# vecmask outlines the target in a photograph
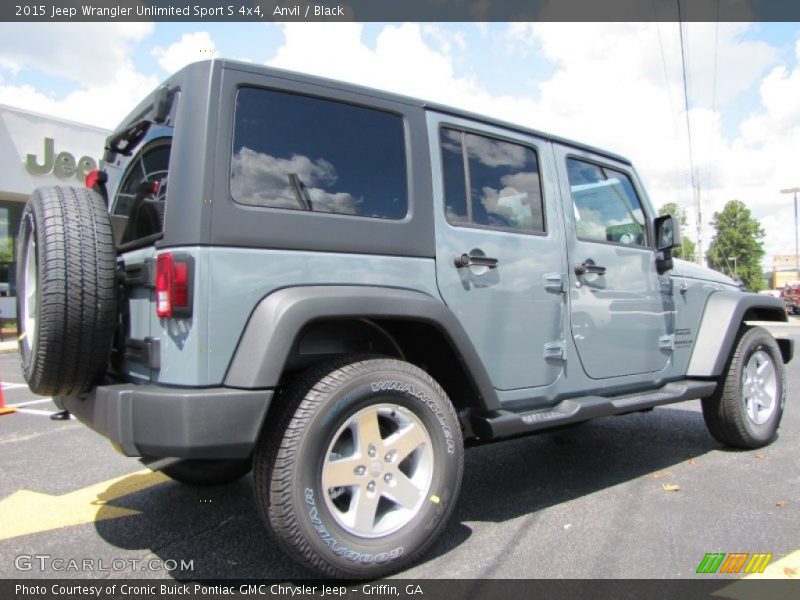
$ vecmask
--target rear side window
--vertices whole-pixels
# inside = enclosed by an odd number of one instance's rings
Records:
[[[545,233],[545,223],[537,154],[531,147],[490,137],[443,127],[440,133],[445,194],[446,218],[454,225],[479,226],[537,233]]]
[[[395,114],[338,102],[283,92],[243,87],[237,92],[231,167],[230,191],[235,201],[246,205],[401,220],[408,213],[408,195],[404,125],[402,117]]]
[[[589,241],[621,243],[626,245],[647,246],[647,236],[644,211],[629,176],[617,170],[581,160],[571,158],[567,160],[568,175],[573,201],[577,238]]]

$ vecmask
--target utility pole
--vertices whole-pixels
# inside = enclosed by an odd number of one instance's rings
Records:
[[[705,264],[702,231],[702,215],[700,189],[700,172],[699,168],[695,168],[695,187],[694,191],[695,197],[696,221],[697,233],[697,255],[696,260],[699,265],[704,266]]]
[[[790,193],[794,195],[794,216],[795,250],[795,269],[796,281],[800,279],[800,267],[799,260],[800,252],[798,249],[798,217],[797,194],[800,189],[800,187],[790,188],[781,190],[781,193],[789,194]]]
[[[732,257],[728,257],[728,259],[733,261],[734,263],[734,278],[738,280],[738,274],[737,261],[738,257],[736,256],[730,256]]]

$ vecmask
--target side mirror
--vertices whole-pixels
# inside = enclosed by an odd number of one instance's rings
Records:
[[[682,240],[678,221],[671,215],[665,215],[656,218],[654,222],[655,226],[656,246],[657,250],[663,252],[681,246]]]
[[[656,261],[657,273],[662,274],[673,268],[672,249],[681,246],[682,240],[678,221],[671,214],[658,217],[654,220],[656,241],[656,250],[660,253]]]

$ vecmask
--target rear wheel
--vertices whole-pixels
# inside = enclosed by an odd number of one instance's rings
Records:
[[[34,393],[53,396],[78,394],[89,390],[105,373],[117,320],[115,283],[116,255],[109,215],[103,199],[91,190],[67,187],[39,188],[30,197],[23,211],[18,240],[17,283],[17,308],[21,367],[26,380]]]
[[[338,360],[309,370],[276,399],[284,402],[283,415],[271,421],[264,431],[254,458],[255,493],[259,510],[274,538],[289,555],[317,572],[330,577],[378,577],[397,570],[418,557],[444,527],[457,498],[463,466],[463,444],[458,418],[443,389],[418,367],[395,359]]]
[[[722,380],[714,395],[702,401],[704,419],[713,437],[722,443],[738,448],[749,449],[761,447],[770,443],[774,437],[780,424],[785,401],[785,371],[780,350],[772,335],[762,327],[743,328]]]

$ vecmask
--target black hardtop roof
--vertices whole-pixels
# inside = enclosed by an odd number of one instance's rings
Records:
[[[267,75],[299,82],[353,92],[366,96],[384,99],[475,121],[533,135],[576,148],[608,157],[627,164],[632,164],[629,159],[616,153],[521,125],[433,102],[364,86],[283,69],[228,59],[214,59],[205,62],[217,63],[222,68]]]
[[[346,82],[258,64],[227,59],[211,59],[193,63],[182,68],[167,79],[162,85],[178,86],[193,74],[204,73],[209,74],[217,70],[227,69],[256,74],[354,93],[368,97],[383,99],[474,121],[532,135],[610,158],[630,165],[631,161],[625,157],[610,151],[517,124],[456,108],[390,92]],[[118,127],[117,131],[144,116],[152,107],[152,93],[138,105]]]

